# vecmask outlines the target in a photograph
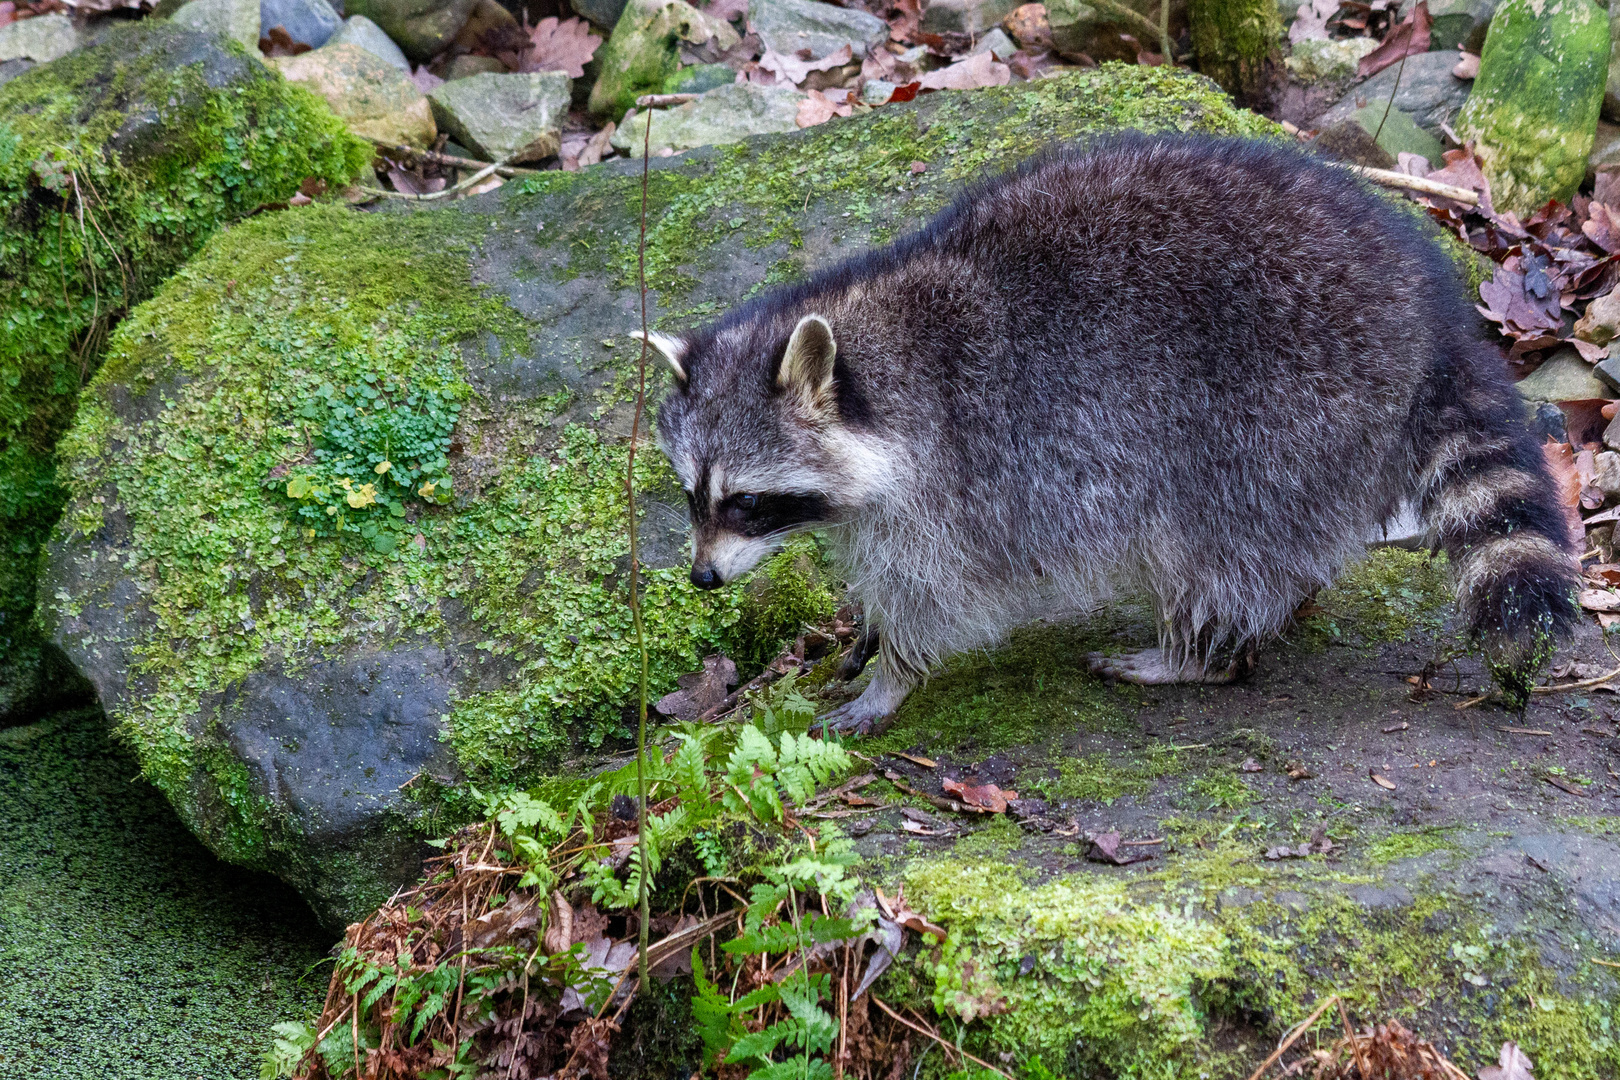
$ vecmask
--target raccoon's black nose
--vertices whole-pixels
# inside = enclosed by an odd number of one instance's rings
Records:
[[[695,586],[701,589],[710,590],[720,587],[723,583],[719,575],[712,565],[704,565],[700,566],[694,565],[689,578]]]

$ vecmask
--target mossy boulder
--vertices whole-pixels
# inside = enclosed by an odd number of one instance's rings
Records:
[[[110,329],[220,227],[293,194],[306,176],[344,185],[367,160],[370,150],[350,137],[321,102],[284,82],[238,47],[158,21],[106,30],[89,46],[0,85],[0,668],[20,650],[38,649],[28,631],[38,551],[65,496],[55,479],[52,448],[71,418],[78,389],[95,371]],[[39,670],[25,656],[11,670]]]
[[[1552,199],[1568,202],[1584,177],[1603,97],[1611,46],[1608,14],[1592,0],[1504,0],[1490,24],[1473,89],[1456,122],[1458,136],[1472,142],[1491,185],[1495,208],[1525,215]]]
[[[625,600],[624,471],[636,305],[639,162],[524,179],[474,200],[424,211],[365,214],[319,206],[263,216],[221,235],[119,328],[63,448],[71,503],[51,548],[42,610],[54,640],[92,680],[147,773],[216,852],[287,878],[333,923],[359,916],[415,872],[420,846],[467,783],[502,784],[583,768],[629,736],[638,661]],[[655,324],[689,327],[758,290],[917,225],[969,181],[1081,132],[1129,126],[1265,135],[1272,124],[1235,108],[1210,82],[1186,71],[1110,66],[1018,87],[940,95],[839,123],[654,162],[650,187],[646,266]],[[638,454],[653,692],[660,695],[715,648],[754,663],[833,599],[797,552],[786,553],[749,589],[700,594],[686,582],[684,497],[651,447]]]
[[[1279,45],[1282,29],[1279,5],[1271,0],[1189,0],[1188,9],[1193,51],[1198,68],[1234,94],[1249,98],[1259,92],[1269,66],[1280,61]]]

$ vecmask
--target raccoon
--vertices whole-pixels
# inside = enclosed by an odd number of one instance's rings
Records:
[[[679,336],[648,335],[676,378],[658,413],[659,442],[688,492],[694,535],[692,583],[707,590],[738,580],[797,530],[825,529],[837,563],[878,636],[878,672],[860,696],[823,718],[832,729],[864,734],[883,722],[944,656],[994,643],[1021,623],[1092,606],[1123,589],[1150,596],[1157,610],[1159,647],[1130,655],[1083,657],[1098,674],[1139,683],[1228,682],[1304,601],[1364,550],[1365,539],[1404,503],[1415,507],[1454,571],[1462,619],[1509,699],[1522,703],[1535,672],[1574,623],[1578,565],[1562,507],[1498,350],[1486,342],[1452,264],[1418,220],[1344,171],[1278,143],[1177,135],[1127,135],[1055,153],[967,192],[917,233],[753,300],[713,324]]]

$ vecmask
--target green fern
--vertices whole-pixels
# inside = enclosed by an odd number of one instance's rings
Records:
[[[280,1022],[272,1026],[273,1042],[262,1058],[259,1073],[261,1080],[272,1080],[292,1076],[306,1053],[314,1046],[316,1033],[309,1025],[302,1022]]]

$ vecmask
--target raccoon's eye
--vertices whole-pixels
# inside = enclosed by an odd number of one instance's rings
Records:
[[[753,494],[742,494],[737,497],[736,503],[739,508],[745,511],[751,511],[756,509],[759,500],[757,495]]]

